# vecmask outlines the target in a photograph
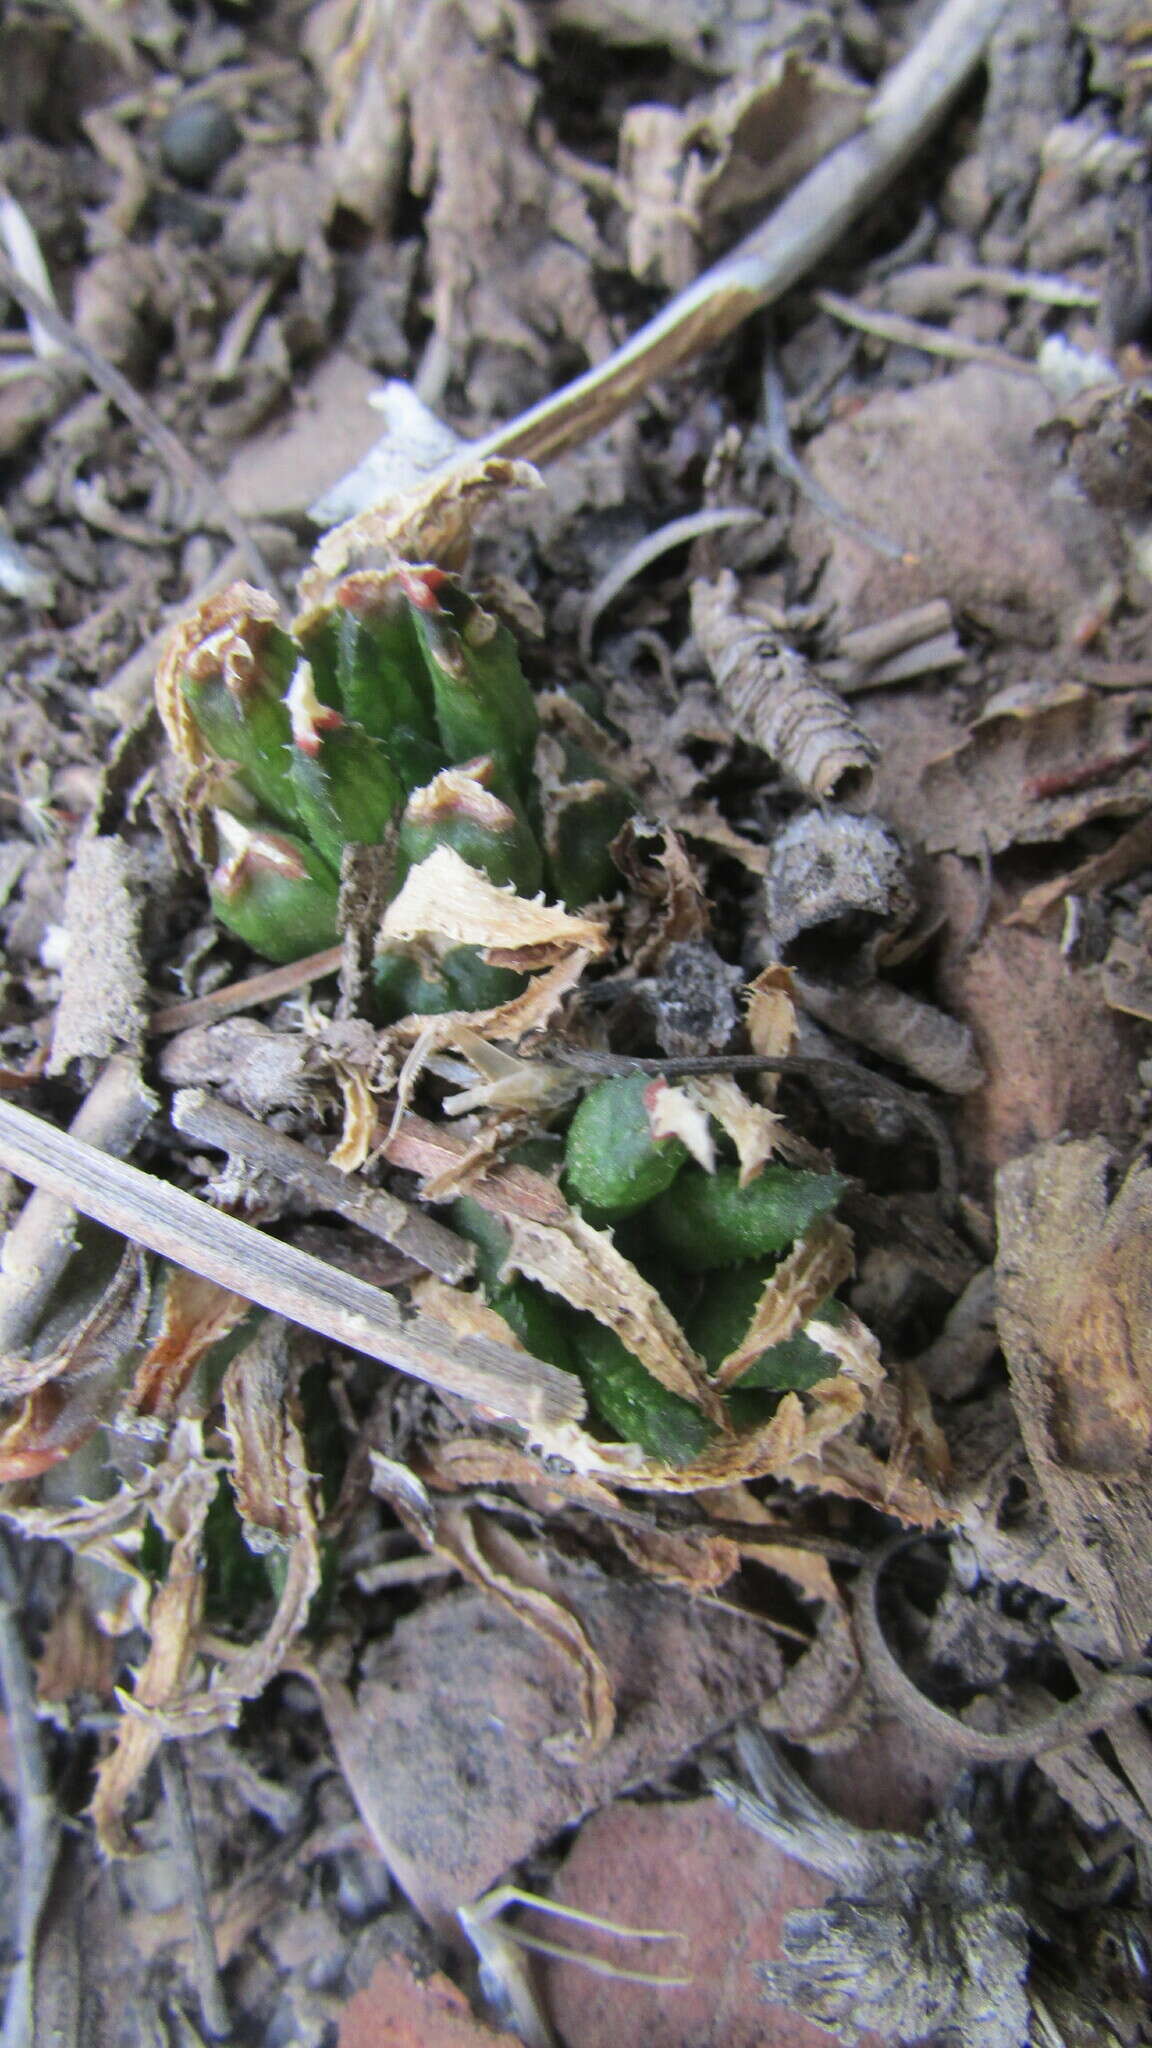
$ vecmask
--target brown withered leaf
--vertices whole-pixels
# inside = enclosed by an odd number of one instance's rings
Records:
[[[723,1410],[708,1383],[706,1369],[658,1293],[616,1247],[609,1233],[595,1229],[574,1211],[560,1225],[540,1224],[519,1216],[506,1218],[511,1238],[507,1264],[609,1328],[662,1386],[694,1403],[724,1428]]]
[[[135,1415],[169,1417],[200,1363],[216,1343],[231,1333],[251,1310],[250,1300],[181,1267],[167,1265],[164,1275],[164,1295],[161,1328],[137,1366],[126,1405]]]
[[[243,1702],[257,1695],[281,1667],[286,1652],[307,1621],[309,1608],[320,1583],[320,1552],[305,1445],[290,1410],[288,1328],[279,1318],[267,1317],[252,1340],[230,1365],[223,1386],[225,1429],[231,1445],[230,1478],[249,1547],[258,1553],[284,1553],[284,1572],[278,1602],[265,1633],[214,1674],[208,1697],[188,1701],[192,1731],[234,1722]]]
[[[1152,792],[1149,744],[1142,731],[1148,698],[1136,692],[1102,694],[1072,682],[1007,690],[992,699],[959,747],[927,765],[921,781],[924,842],[930,852],[953,851],[968,855],[1000,851],[1011,844],[1059,840],[1095,817],[1131,815],[1147,809]]]
[[[0,1481],[9,1482],[35,1478],[68,1457],[90,1435],[98,1423],[90,1404],[76,1396],[70,1397],[53,1381],[25,1395],[16,1411],[5,1419],[0,1435]]]
[[[114,1639],[97,1627],[88,1603],[75,1584],[66,1593],[46,1631],[36,1663],[37,1697],[42,1702],[69,1703],[82,1694],[94,1696],[105,1704],[111,1704],[120,1653]]]
[[[630,1561],[649,1576],[668,1584],[681,1586],[693,1593],[716,1592],[740,1570],[743,1548],[731,1538],[699,1529],[672,1532],[655,1528],[646,1529],[610,1524],[609,1531],[620,1550]]]
[[[547,1576],[531,1552],[493,1521],[451,1504],[437,1511],[436,1542],[458,1562],[466,1577],[492,1595],[557,1651],[568,1667],[577,1689],[578,1725],[545,1738],[548,1752],[562,1762],[586,1762],[603,1752],[615,1729],[615,1692],[611,1676],[575,1612],[548,1584]]]
[[[69,1331],[61,1343],[36,1358],[12,1357],[0,1360],[0,1402],[16,1401],[55,1380],[66,1379],[71,1382],[101,1378],[122,1368],[134,1342],[138,1338],[148,1306],[150,1290],[146,1266],[137,1247],[127,1246],[109,1283],[88,1313]]]
[[[21,1404],[0,1418],[0,1480],[11,1481],[36,1477],[66,1459],[110,1416],[147,1312],[150,1288],[145,1262],[135,1247],[126,1248],[111,1282],[89,1313],[52,1351],[33,1359],[14,1357],[0,1361],[0,1400]]]
[[[693,631],[738,734],[773,758],[798,789],[819,799],[862,793],[868,785],[876,749],[856,723],[843,699],[821,680],[804,657],[784,643],[762,618],[743,606],[734,572],[725,569],[712,581],[697,577],[691,589]]]
[[[124,1818],[124,1804],[162,1739],[194,1736],[234,1724],[244,1703],[258,1694],[281,1667],[287,1651],[303,1627],[320,1580],[319,1548],[305,1448],[287,1405],[288,1359],[286,1325],[270,1316],[228,1369],[223,1388],[225,1429],[230,1445],[229,1477],[249,1547],[258,1553],[281,1553],[285,1564],[275,1609],[263,1635],[226,1656],[219,1640],[211,1648],[220,1661],[205,1684],[197,1657],[203,1593],[201,1551],[205,1518],[217,1491],[222,1465],[204,1458],[198,1428],[182,1418],[175,1425],[150,1509],[156,1521],[174,1545],[164,1580],[153,1598],[147,1624],[152,1640],[132,1697],[121,1698],[125,1711],[114,1748],[100,1771],[92,1811],[107,1853],[132,1853]]]
[[[106,1855],[131,1855],[135,1846],[124,1815],[128,1799],[151,1762],[166,1732],[156,1713],[181,1697],[194,1666],[196,1637],[203,1607],[202,1538],[208,1511],[216,1496],[220,1467],[205,1456],[198,1424],[179,1420],[173,1430],[150,1504],[153,1518],[172,1546],[164,1578],[151,1601],[147,1623],[151,1641],[131,1695],[119,1695],[124,1712],[117,1726],[113,1746],[99,1766],[90,1810],[101,1847]]]
[[[613,856],[629,887],[625,913],[634,942],[626,948],[635,972],[640,976],[660,969],[671,946],[707,939],[711,921],[705,887],[679,836],[669,828],[629,819],[613,844]]]
[[[910,1525],[929,1528],[952,1519],[953,1511],[949,1497],[924,1476],[896,1468],[852,1433],[841,1432],[826,1439],[817,1457],[798,1457],[787,1475],[795,1486],[812,1486],[827,1495],[863,1502]]]
[[[738,1347],[724,1359],[715,1373],[715,1384],[723,1390],[733,1385],[766,1348],[785,1341],[806,1324],[817,1308],[854,1272],[852,1234],[832,1217],[819,1218],[795,1244],[764,1285],[747,1332]]]
[[[61,1543],[76,1556],[89,1558],[105,1568],[91,1606],[100,1626],[111,1636],[145,1625],[152,1586],[137,1565],[141,1533],[147,1518],[149,1498],[158,1482],[156,1469],[129,1487],[123,1485],[108,1500],[74,1501],[63,1507],[6,1502],[0,1508],[0,1513],[27,1536]]]
[[[464,566],[479,514],[511,490],[541,488],[539,473],[528,463],[495,456],[479,462],[463,463],[389,499],[386,503],[354,516],[324,534],[299,582],[300,610],[294,623],[296,630],[309,621],[315,608],[328,606],[341,579],[366,565],[371,572],[393,573],[403,564],[432,564],[450,570]]]
[[[1112,1157],[1105,1139],[1046,1145],[1001,1169],[997,1184],[999,1320],[1021,1432],[1073,1570],[1086,1590],[1110,1645],[1128,1654],[1144,1643],[1152,1627],[1152,1517],[1148,1485],[1152,1451],[1152,1173],[1138,1165],[1109,1203]]]
[[[690,101],[683,109],[658,104],[631,107],[621,124],[617,194],[628,215],[627,246],[629,266],[635,276],[674,292],[683,289],[722,242],[733,240],[752,213],[757,213],[859,125],[867,95],[828,68],[773,54],[715,91]]]
[[[558,333],[593,359],[612,346],[593,286],[591,264],[602,248],[587,198],[568,161],[552,150],[538,113],[539,91],[533,67],[539,38],[531,10],[516,0],[329,0],[309,18],[308,43],[313,61],[328,89],[323,125],[335,198],[377,229],[386,225],[406,185],[427,204],[424,226],[434,322],[439,343],[468,380],[470,402],[480,410],[517,409],[506,393],[508,377],[520,381],[513,352],[526,359],[524,370],[543,363]],[[504,393],[492,382],[502,368]]]
[[[1092,855],[1064,874],[1035,885],[1025,892],[1016,908],[1003,921],[1008,926],[1022,925],[1029,927],[1039,925],[1051,909],[1072,894],[1089,894],[1125,880],[1152,862],[1152,815],[1147,815],[1129,828],[1104,852]]]
[[[1098,613],[1101,592],[1116,573],[1115,542],[1109,520],[1061,478],[1057,456],[1036,434],[1052,414],[1044,382],[987,364],[972,364],[914,387],[880,389],[807,443],[805,460],[824,489],[859,520],[914,549],[899,562],[882,557],[856,534],[832,525],[806,500],[799,507],[788,538],[800,588],[819,576],[813,598],[848,630],[871,625],[907,608],[942,599],[1007,642],[1027,640],[1029,649],[1071,639],[1081,621]]]
[[[504,1604],[471,1587],[450,1593],[399,1622],[387,1640],[368,1646],[357,1696],[321,1677],[321,1698],[339,1761],[366,1824],[398,1882],[432,1925],[450,1932],[456,1907],[471,1901],[540,1843],[618,1793],[676,1763],[711,1733],[758,1706],[780,1681],[782,1661],[769,1629],[758,1619],[647,1581],[632,1586],[555,1555],[538,1559],[544,1590],[573,1614],[605,1669],[615,1697],[626,1705],[607,1744],[594,1756],[561,1763],[550,1744],[571,1727],[571,1660],[543,1644]]]
[[[598,958],[610,943],[603,923],[575,915],[539,899],[530,900],[495,885],[443,845],[410,870],[403,887],[389,906],[379,931],[381,947],[428,937],[448,945],[477,945],[493,963],[527,970],[552,968],[578,951]]]
[[[736,749],[731,718],[707,682],[679,683],[668,668],[663,674],[619,679],[608,690],[607,710],[614,726],[625,733],[629,743],[621,775],[635,794],[640,810],[687,840],[700,840],[729,854],[752,873],[764,874],[768,861],[767,848],[734,829],[711,798],[702,795],[697,743],[708,746],[711,772],[715,773]]]

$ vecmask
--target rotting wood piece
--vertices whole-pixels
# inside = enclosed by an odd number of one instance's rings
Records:
[[[1108,1206],[1108,1179],[1114,1160],[1105,1139],[1046,1145],[1001,1169],[996,1190],[1000,1247],[997,1265],[998,1316],[1021,1433],[1072,1567],[1091,1602],[1109,1647],[1121,1655],[1139,1652],[1152,1632],[1152,1220],[1152,1173],[1137,1167]]]

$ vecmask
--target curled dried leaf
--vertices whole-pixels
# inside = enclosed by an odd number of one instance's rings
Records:
[[[599,1755],[611,1738],[615,1725],[615,1694],[610,1674],[574,1612],[548,1588],[546,1577],[525,1548],[493,1524],[454,1506],[442,1510],[437,1520],[437,1544],[455,1558],[468,1577],[498,1599],[561,1654],[576,1680],[579,1700],[579,1728],[546,1741],[546,1747],[558,1761],[577,1764]]]
[[[503,1004],[485,1011],[450,1012],[430,1022],[422,1016],[409,1017],[392,1027],[392,1036],[402,1042],[409,1038],[420,1038],[427,1048],[455,1043],[454,1034],[463,1026],[483,1031],[488,1038],[515,1043],[547,1027],[567,994],[579,983],[588,964],[602,949],[598,946],[595,952],[578,948],[555,966],[534,976],[522,993]]]
[[[865,1396],[860,1384],[840,1373],[802,1396],[787,1392],[770,1420],[755,1429],[714,1439],[698,1456],[675,1466],[645,1455],[636,1445],[600,1442],[572,1424],[534,1432],[533,1440],[545,1454],[566,1459],[582,1477],[597,1477],[616,1487],[661,1493],[693,1494],[769,1476],[823,1488],[826,1447],[834,1443],[864,1411]],[[902,1499],[887,1511],[904,1513]],[[927,1519],[940,1511],[933,1501]],[[887,1469],[874,1460],[880,1474]]]
[[[740,605],[737,578],[725,570],[712,582],[699,578],[692,585],[692,628],[739,735],[769,754],[803,793],[821,799],[859,793],[869,782],[875,746],[856,725],[842,699],[817,677],[805,658],[789,647],[760,619]]]
[[[578,951],[596,958],[608,948],[606,927],[596,920],[575,916],[538,898],[530,901],[495,886],[448,847],[439,847],[410,872],[400,892],[387,909],[381,925],[379,943],[382,948],[427,937],[450,944],[479,946],[494,964],[528,970],[554,967]]]
[[[724,1390],[738,1381],[763,1351],[785,1341],[805,1325],[815,1342],[815,1326],[808,1321],[817,1307],[854,1272],[854,1263],[851,1233],[832,1217],[818,1218],[767,1279],[746,1332],[738,1347],[723,1360],[715,1375],[715,1384]]]
[[[522,1217],[507,1217],[510,1239],[507,1267],[530,1278],[614,1332],[627,1349],[664,1388],[695,1404],[721,1428],[727,1428],[723,1410],[707,1381],[706,1369],[658,1293],[616,1247],[610,1234],[595,1229],[581,1217],[571,1212],[560,1225],[539,1224]]]
[[[0,1360],[0,1402],[21,1400],[45,1385],[62,1379],[72,1383],[103,1375],[121,1365],[139,1334],[150,1293],[144,1262],[136,1246],[127,1247],[109,1284],[90,1311],[68,1333],[59,1345],[35,1358],[9,1357]]]
[[[304,612],[323,602],[330,584],[352,570],[389,566],[392,562],[435,563],[442,569],[457,569],[464,565],[477,518],[492,502],[511,490],[543,488],[539,474],[530,463],[497,456],[438,472],[409,491],[394,495],[383,505],[353,517],[325,534],[314,552],[313,565],[300,580],[301,605]]]
[[[376,1125],[376,1110],[375,1099],[364,1075],[355,1068],[342,1064],[336,1067],[336,1077],[343,1100],[343,1126],[339,1142],[329,1156],[329,1163],[346,1173],[356,1172],[363,1166],[370,1152]]]
[[[168,1266],[165,1271],[165,1289],[161,1328],[136,1370],[126,1406],[136,1415],[169,1416],[199,1364],[216,1343],[231,1333],[250,1312],[250,1300],[182,1267]]]
[[[183,1420],[174,1429],[152,1499],[152,1515],[173,1546],[164,1579],[152,1599],[147,1623],[151,1642],[131,1695],[118,1695],[125,1712],[118,1725],[113,1747],[99,1767],[90,1810],[102,1850],[110,1856],[132,1855],[136,1847],[125,1820],[127,1802],[167,1733],[158,1714],[182,1696],[193,1670],[197,1632],[203,1607],[202,1539],[208,1512],[217,1492],[220,1466],[205,1456],[199,1426]]]

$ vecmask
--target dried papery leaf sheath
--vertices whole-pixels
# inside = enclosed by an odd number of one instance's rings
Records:
[[[783,643],[763,621],[741,608],[737,578],[727,570],[711,581],[698,577],[691,587],[693,632],[739,735],[770,755],[802,792],[820,799],[858,794],[867,787],[876,748],[856,725],[842,699],[819,679],[803,657]]]

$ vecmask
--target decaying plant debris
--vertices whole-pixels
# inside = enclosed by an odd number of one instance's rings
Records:
[[[567,0],[299,0],[247,21],[223,12],[20,9],[0,22],[0,451],[8,464],[0,548],[3,1251],[0,1255],[0,1864],[16,1908],[4,1939],[5,2046],[252,2038],[318,2048],[384,2038],[372,1988],[444,1969],[525,2042],[752,2044],[790,2010],[788,2041],[956,2039],[975,2048],[1149,2041],[1152,1371],[1148,1127],[1152,958],[1147,25],[1121,7],[955,0],[924,10]],[[754,1868],[803,1910],[705,1934],[708,1876],[640,1915],[626,1841],[654,1813],[722,1855],[711,1792],[759,1838]],[[437,1990],[411,2039],[494,2038]],[[605,1976],[595,2000],[565,1992],[572,1951]],[[587,1899],[580,1842],[614,1843]],[[910,1818],[906,1782],[930,1752],[937,1776]]]

